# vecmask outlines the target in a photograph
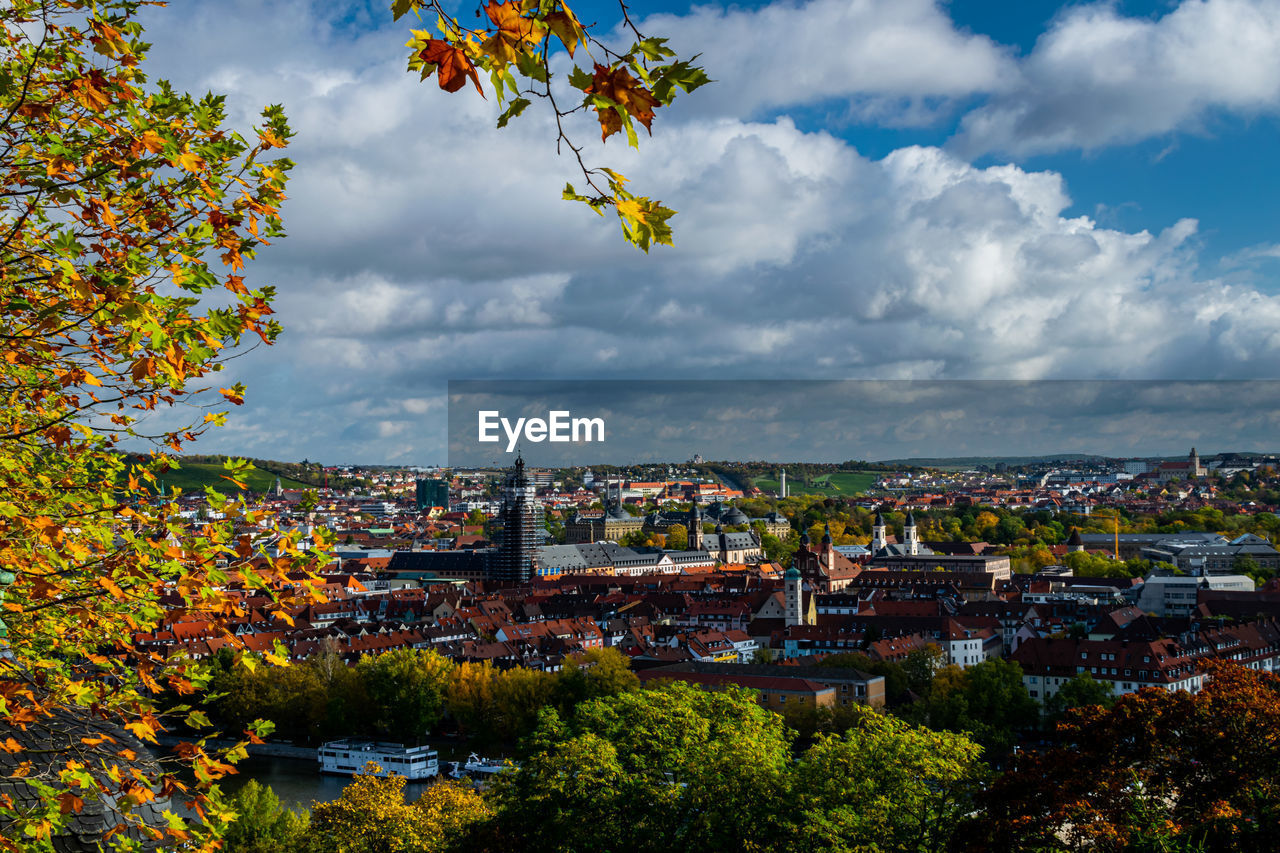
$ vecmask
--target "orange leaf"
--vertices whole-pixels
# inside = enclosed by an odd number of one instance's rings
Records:
[[[619,105],[651,133],[651,122],[654,116],[654,108],[660,104],[656,97],[623,67],[611,68],[597,63],[594,67],[593,83],[585,91],[608,99]],[[602,139],[621,129],[621,119],[611,107],[597,107],[598,118],[602,127]]]
[[[61,813],[65,815],[72,812],[81,813],[84,804],[82,799],[69,791],[61,793],[57,798]]]
[[[545,22],[548,29],[558,37],[565,47],[571,58],[573,57],[576,47],[581,40],[581,25],[572,11],[566,7],[546,15]]]
[[[484,97],[483,91],[480,85],[474,64],[464,51],[443,40],[429,39],[426,47],[419,53],[423,61],[436,65],[439,87],[448,92],[458,92],[465,84],[466,78],[470,77],[478,92]]]

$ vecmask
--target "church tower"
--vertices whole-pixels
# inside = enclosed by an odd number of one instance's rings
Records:
[[[904,525],[904,548],[906,553],[913,556],[919,554],[919,544],[917,526],[912,512],[908,511]]]
[[[829,573],[835,567],[833,538],[830,531],[829,524],[824,527],[824,535],[822,539],[822,549],[826,563],[826,567]]]
[[[887,541],[886,524],[882,514],[878,510],[873,523],[872,537],[870,548],[873,554],[877,553],[887,546]]]
[[[801,625],[805,622],[802,609],[803,596],[802,579],[800,571],[793,566],[785,575],[785,625],[789,627]]]
[[[700,508],[696,500],[694,500],[690,513],[688,528],[688,550],[703,550],[703,539],[702,518]]]
[[[1196,449],[1192,447],[1189,456],[1189,476],[1195,478],[1202,476],[1204,472],[1200,464],[1200,460]]]
[[[536,498],[536,491],[526,474],[522,457],[517,456],[514,467],[506,479],[500,517],[502,524],[501,541],[490,572],[495,579],[511,582],[527,581],[533,577],[538,548],[541,544],[545,527],[542,506]]]

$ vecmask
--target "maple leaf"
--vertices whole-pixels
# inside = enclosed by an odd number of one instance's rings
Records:
[[[423,61],[436,66],[439,85],[441,89],[450,92],[458,92],[465,84],[466,78],[470,77],[478,92],[484,97],[483,91],[479,83],[475,66],[464,50],[458,48],[446,41],[437,39],[428,39],[426,47],[421,51],[420,56]]]
[[[654,116],[654,108],[659,105],[658,99],[623,67],[612,68],[595,63],[592,83],[584,91],[589,95],[595,95],[621,107],[626,113],[639,122],[651,133],[651,123]],[[602,140],[622,129],[622,117],[610,106],[597,104],[595,108],[602,127]]]
[[[549,14],[545,18],[545,25],[552,33],[556,35],[565,47],[572,59],[577,45],[582,41],[583,29],[581,24],[574,13],[566,6],[562,6],[562,8]]]
[[[508,0],[504,3],[490,2],[486,7],[486,11],[491,21],[499,29],[481,44],[481,49],[499,63],[504,64],[514,62],[525,46],[537,46],[545,36],[546,28],[542,23],[534,19],[524,17],[521,13],[521,4],[515,0]]]
[[[66,791],[57,796],[61,813],[65,815],[72,812],[79,813],[83,810],[84,802],[80,797],[69,791]]]
[[[188,150],[183,152],[177,159],[177,164],[184,169],[193,173],[198,172],[205,168],[205,160],[198,155]]]

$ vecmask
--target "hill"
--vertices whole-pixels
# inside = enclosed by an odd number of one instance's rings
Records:
[[[220,492],[233,493],[241,490],[225,477],[225,470],[220,462],[202,462],[180,461],[181,468],[168,470],[159,478],[166,492],[176,487],[184,492],[203,491],[207,485]],[[255,462],[255,468],[241,478],[250,491],[257,493],[265,493],[273,488],[278,475]],[[282,476],[280,480],[284,489],[301,489],[314,488],[313,484]]]
[[[1085,453],[1061,453],[1055,454],[1032,456],[1006,456],[943,457],[939,458],[922,457],[882,460],[880,464],[942,469],[959,469],[972,468],[982,465],[990,467],[1000,463],[1010,466],[1018,466],[1069,461],[1104,461],[1107,457]]]
[[[788,477],[788,491],[790,495],[797,495],[849,496],[864,493],[874,484],[880,475],[876,472],[856,471],[839,471],[815,476],[809,483]],[[766,492],[777,492],[779,485],[778,480],[760,477],[753,479],[753,485]]]

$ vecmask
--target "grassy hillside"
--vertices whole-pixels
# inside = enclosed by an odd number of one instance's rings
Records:
[[[814,494],[828,496],[848,496],[864,493],[873,485],[881,474],[875,472],[855,471],[842,471],[817,476],[810,485],[788,477],[788,490],[790,495],[805,495]],[[753,482],[756,487],[767,492],[777,492],[779,484],[776,479],[757,478]]]
[[[167,492],[176,486],[185,492],[202,491],[207,486],[211,486],[217,491],[228,493],[239,491],[238,487],[224,478],[225,470],[220,463],[205,463],[183,462],[180,469],[168,471],[160,477]],[[250,491],[264,493],[273,488],[276,480],[276,475],[260,469],[255,469],[240,479],[248,486]],[[296,480],[281,477],[282,487],[288,489],[303,489],[312,487]]]

